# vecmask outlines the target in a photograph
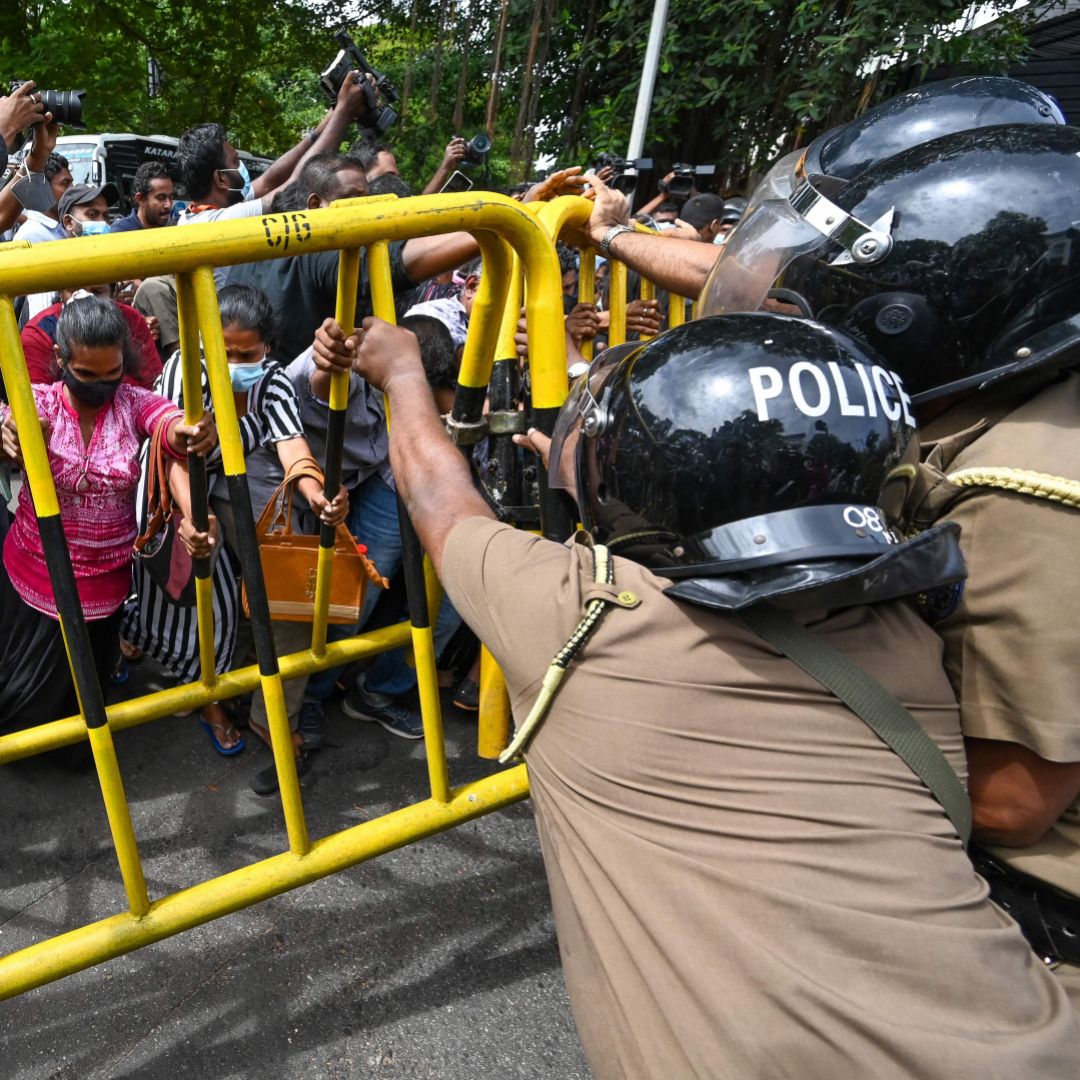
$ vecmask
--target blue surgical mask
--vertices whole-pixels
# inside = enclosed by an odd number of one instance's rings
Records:
[[[233,169],[222,169],[221,172],[235,172],[239,174],[243,181],[242,188],[238,189],[233,188],[231,190],[240,192],[238,201],[250,201],[253,197],[251,178],[244,161],[241,159],[237,168]]]
[[[248,390],[260,380],[264,373],[264,359],[254,363],[240,364],[229,364],[231,381],[234,391],[240,391]]]
[[[80,236],[104,235],[110,233],[110,225],[105,221],[80,220]]]

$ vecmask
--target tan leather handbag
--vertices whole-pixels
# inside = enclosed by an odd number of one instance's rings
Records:
[[[292,498],[295,485],[302,477],[312,477],[322,484],[325,478],[313,459],[302,459],[293,465],[262,511],[255,527],[271,618],[275,620],[309,622],[313,619],[319,545],[319,536],[294,533],[292,529]],[[331,582],[328,623],[352,624],[358,619],[368,581],[386,588],[388,583],[366,556],[366,547],[358,543],[343,522],[337,526]],[[242,597],[245,614],[250,614],[245,582]]]
[[[145,531],[134,542],[134,554],[141,560],[149,575],[175,604],[191,607],[196,604],[193,562],[179,537],[182,514],[174,504],[168,481],[168,461],[164,441],[169,423],[168,418],[158,423],[152,434],[148,457],[146,488],[147,507]]]

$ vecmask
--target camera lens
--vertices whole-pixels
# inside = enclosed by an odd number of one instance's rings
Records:
[[[472,139],[469,144],[470,151],[479,156],[487,154],[490,150],[492,146],[492,141],[486,133],[477,133]]]
[[[45,109],[53,115],[54,120],[63,125],[78,127],[83,127],[82,115],[83,111],[83,100],[86,90],[65,91],[43,90],[41,94],[41,100]]]

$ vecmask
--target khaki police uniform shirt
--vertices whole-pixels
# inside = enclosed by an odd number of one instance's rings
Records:
[[[610,608],[570,670],[526,756],[570,998],[590,1063],[596,1077],[833,1080],[844,1078],[1075,1077],[1080,1057],[1080,1021],[1009,919],[990,903],[943,811],[913,773],[854,714],[735,619],[664,597],[666,582],[633,563],[615,559],[616,586],[641,598],[634,609]],[[574,631],[592,580],[592,555],[580,546],[564,547],[483,518],[470,518],[453,529],[444,552],[443,581],[454,605],[501,663],[518,720],[527,714],[551,659]],[[849,609],[819,621],[814,627],[905,701],[959,771],[964,767],[955,701],[942,671],[940,641],[907,606]]]
[[[945,640],[945,665],[961,704],[962,729],[968,736],[1019,743],[1049,761],[1080,762],[1080,509],[1029,495],[991,488],[960,488],[940,478],[964,468],[1011,467],[1080,480],[1080,375],[1072,374],[1033,393],[1005,387],[994,396],[966,400],[926,427],[923,440],[930,443],[927,461],[935,481],[915,516],[920,524],[947,519],[961,525],[961,544],[969,572],[960,609],[937,627]],[[992,848],[995,855],[1023,871],[1080,896],[1080,799],[1076,800],[1040,842],[1028,848]]]

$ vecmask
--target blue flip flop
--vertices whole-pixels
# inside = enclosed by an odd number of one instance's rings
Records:
[[[198,722],[208,735],[212,744],[218,753],[223,756],[232,756],[242,751],[245,747],[245,743],[242,736],[233,747],[226,747],[221,743],[216,734],[214,726],[200,718]]]

